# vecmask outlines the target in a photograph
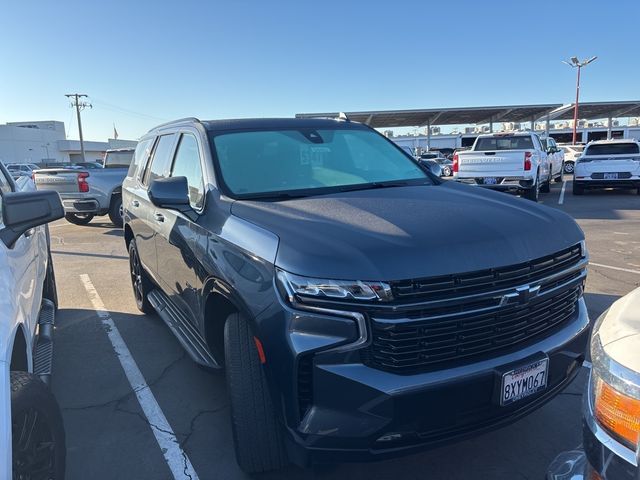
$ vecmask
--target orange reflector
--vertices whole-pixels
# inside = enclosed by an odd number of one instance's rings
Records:
[[[600,424],[628,444],[631,448],[635,449],[638,443],[640,436],[640,400],[629,397],[623,394],[598,378],[597,380],[595,394],[595,415]]]
[[[263,347],[261,342],[258,338],[254,336],[254,340],[258,354],[261,364],[265,364],[266,362],[266,358]]]

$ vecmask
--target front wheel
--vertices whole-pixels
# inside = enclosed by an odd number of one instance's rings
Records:
[[[570,174],[572,174],[574,170],[574,162],[569,161],[564,163],[564,172]]]
[[[35,376],[26,372],[10,372],[11,400],[12,450],[12,459],[13,479],[64,480],[65,472],[65,458],[66,454],[65,435],[61,413],[58,405],[53,395],[43,382]]]
[[[257,349],[257,341],[253,335],[249,324],[240,314],[234,313],[227,318],[224,329],[225,360],[228,391],[231,399],[231,418],[236,458],[241,469],[248,473],[257,473],[280,469],[288,464],[284,443],[282,428],[278,421],[269,390],[264,366],[261,362]]]
[[[65,213],[65,219],[69,222],[76,225],[86,225],[94,218],[94,214],[88,213]]]
[[[146,314],[154,313],[154,309],[148,299],[148,295],[151,291],[153,286],[147,275],[141,263],[137,247],[135,240],[131,239],[129,246],[129,256],[130,272],[134,295],[137,307],[140,311]]]

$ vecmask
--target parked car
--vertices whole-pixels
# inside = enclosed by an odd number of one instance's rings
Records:
[[[560,148],[564,151],[565,156],[564,165],[564,172],[569,174],[573,173],[576,160],[581,155],[584,150],[585,146],[577,144],[559,144]]]
[[[549,167],[551,171],[551,176],[557,184],[562,181],[564,170],[564,151],[558,147],[554,139],[550,137],[540,139],[543,147],[547,153],[549,163]]]
[[[60,193],[65,211],[65,217],[69,222],[79,225],[86,225],[97,215],[108,215],[112,223],[118,227],[122,227],[122,208],[121,185],[133,157],[134,149],[107,150],[105,155],[104,168],[89,168],[77,169],[68,167],[64,168],[41,169],[34,172],[34,180],[38,190],[52,190]]]
[[[537,134],[530,132],[508,132],[479,135],[470,151],[456,152],[453,159],[453,176],[456,181],[491,189],[503,191],[512,191],[520,193],[526,198],[538,202],[540,192],[549,192],[552,175],[547,153],[542,144]]]
[[[65,436],[60,409],[47,385],[51,375],[53,329],[57,299],[54,269],[50,253],[47,222],[63,217],[64,212],[58,195],[53,192],[38,192],[27,188],[33,185],[28,177],[20,182],[28,189],[20,192],[7,170],[0,164],[0,478],[9,479],[45,478],[56,480],[63,480],[65,469]]]
[[[97,162],[78,162],[71,165],[75,168],[82,169],[99,169],[104,168],[102,164]]]
[[[601,479],[606,480],[637,480],[640,476],[638,453],[640,446],[640,352],[640,287],[614,303],[595,323],[591,341],[591,353],[592,367],[583,402],[583,449],[564,453],[552,463],[547,479],[552,480],[570,479],[575,480]]]
[[[586,189],[603,188],[634,188],[640,195],[640,142],[630,139],[616,139],[610,140],[595,141],[588,144],[583,153],[577,160],[574,171],[573,190],[573,195],[583,195]]]
[[[453,172],[453,161],[445,157],[438,157],[434,159],[440,166],[442,170],[442,176],[446,176],[447,177],[452,176]]]
[[[520,199],[439,179],[425,172],[381,134],[365,125],[345,120],[317,119],[253,119],[214,121],[186,119],[158,126],[142,137],[123,187],[124,231],[135,301],[143,313],[158,312],[195,362],[213,368],[226,368],[237,462],[247,473],[277,469],[292,461],[303,466],[318,461],[372,460],[407,453],[505,425],[535,410],[559,393],[580,371],[588,338],[589,320],[582,295],[588,259],[582,231],[566,213],[535,204],[524,210]]]
[[[9,163],[5,165],[7,169],[11,175],[14,179],[21,176],[31,176],[33,171],[34,170],[39,168],[37,164],[27,163],[24,164],[20,163]]]

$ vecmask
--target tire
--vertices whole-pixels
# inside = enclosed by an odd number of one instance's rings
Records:
[[[551,174],[549,174],[549,176],[545,182],[545,183],[540,186],[540,192],[545,193],[549,193],[551,188]]]
[[[86,225],[94,218],[94,214],[89,213],[87,214],[65,213],[65,219],[69,222],[76,225]]]
[[[583,195],[585,190],[583,185],[577,184],[574,180],[572,189],[573,195]]]
[[[118,194],[114,195],[111,201],[109,212],[108,214],[111,221],[116,227],[120,228],[123,226],[122,195]]]
[[[249,324],[241,315],[234,313],[227,318],[224,329],[225,358],[227,386],[231,401],[231,417],[236,459],[241,469],[248,473],[258,473],[281,469],[289,463],[284,445],[283,430],[278,421],[271,398],[264,369],[261,363]]]
[[[48,252],[48,261],[46,275],[44,280],[43,293],[43,297],[53,302],[57,311],[58,305],[58,301],[57,288],[55,278],[55,272],[51,254],[50,249]]]
[[[447,177],[450,176],[451,176],[451,171],[450,167],[446,166],[448,167],[444,167],[443,171],[443,175]]]
[[[13,454],[12,459],[14,479],[20,478],[64,480],[65,472],[65,458],[66,454],[65,435],[61,413],[58,405],[52,393],[39,378],[26,372],[10,372],[11,394],[11,415]],[[25,429],[32,426],[30,435],[25,436]]]
[[[540,185],[539,177],[536,177],[536,180],[534,186],[533,186],[524,192],[523,197],[529,200],[536,202],[538,203],[540,190],[541,190]]]
[[[132,239],[129,245],[129,259],[130,273],[134,295],[137,307],[140,311],[146,314],[150,314],[155,311],[148,299],[148,295],[154,287],[140,261],[136,243],[134,239]]]
[[[563,168],[565,173],[570,174],[572,174],[574,170],[575,167],[574,162],[568,161],[569,162],[565,162]]]

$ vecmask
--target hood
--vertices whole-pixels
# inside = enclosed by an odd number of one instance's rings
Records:
[[[605,317],[598,329],[598,333],[602,346],[608,356],[624,366],[636,372],[640,372],[640,357],[637,352],[640,345],[640,287],[615,302],[605,314]]]
[[[449,182],[438,185],[400,187],[347,192],[275,202],[257,201],[237,201],[230,207],[233,214],[272,232],[280,238],[275,265],[285,270],[302,275],[335,279],[388,281],[459,273],[515,264],[554,253],[577,243],[585,237],[575,221],[562,212],[505,194]]]

